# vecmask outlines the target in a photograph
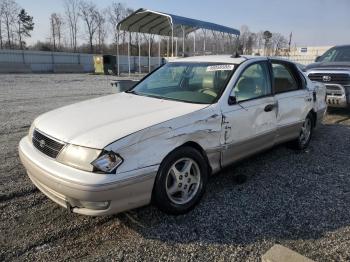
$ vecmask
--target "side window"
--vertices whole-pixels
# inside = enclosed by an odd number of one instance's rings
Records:
[[[334,58],[336,54],[336,49],[334,48],[329,50],[321,56],[321,61],[324,62],[328,62],[334,60]]]
[[[245,69],[236,83],[233,90],[233,94],[238,102],[265,96],[271,94],[271,87],[268,66],[264,61],[260,63],[256,63],[249,66]]]
[[[276,93],[281,93],[291,91],[298,90],[298,83],[294,76],[292,71],[287,65],[280,63],[272,62],[272,68],[274,79],[275,94]]]
[[[350,48],[348,47],[344,48],[342,48],[340,49],[336,58],[336,61],[343,61],[347,62],[350,61]]]

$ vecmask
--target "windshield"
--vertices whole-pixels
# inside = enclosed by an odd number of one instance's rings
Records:
[[[133,88],[130,92],[135,94],[165,99],[181,101],[194,103],[209,104],[214,103],[221,95],[228,81],[234,70],[235,66],[231,64],[203,63],[168,63],[153,73]]]
[[[317,62],[350,62],[350,46],[346,46],[348,47],[343,47],[333,48],[329,50],[318,59]]]

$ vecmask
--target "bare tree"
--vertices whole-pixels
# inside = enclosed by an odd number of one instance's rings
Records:
[[[54,18],[55,13],[52,13],[50,17],[50,25],[51,37],[50,37],[53,43],[53,49],[55,52],[56,48],[56,28]]]
[[[288,41],[282,34],[278,33],[273,33],[271,39],[271,40],[273,47],[274,51],[274,55],[278,56],[283,49],[287,48],[288,42]]]
[[[247,44],[249,37],[251,33],[248,27],[249,26],[243,25],[240,29],[240,33],[241,33],[239,38],[240,46],[240,51],[244,54],[246,54]]]
[[[63,36],[62,29],[64,25],[64,22],[62,16],[60,14],[56,14],[56,16],[54,17],[57,35],[58,45],[58,49],[61,49],[62,45],[62,38]]]
[[[13,0],[3,0],[2,5],[2,15],[3,21],[7,35],[7,43],[6,43],[9,48],[13,48],[14,37],[16,29],[17,21],[17,15],[19,12],[19,7],[17,3]]]
[[[3,24],[3,20],[4,6],[4,1],[2,0],[0,0],[0,49],[3,49],[3,32],[2,28]]]
[[[50,17],[51,37],[53,44],[53,50],[58,50],[61,48],[62,32],[63,20],[60,14],[54,13],[52,13]]]
[[[79,13],[83,20],[85,24],[89,42],[90,48],[90,52],[93,53],[93,39],[97,29],[98,29],[98,15],[99,17],[98,11],[96,6],[93,2],[89,2],[81,1],[79,7],[80,13]]]
[[[117,29],[117,24],[123,19],[132,13],[134,10],[130,8],[126,8],[123,4],[115,2],[113,2],[111,6],[109,8],[109,22],[113,29],[114,33],[114,39],[115,43],[118,43],[118,39],[122,38],[122,47],[124,47],[124,55],[126,52],[126,46],[125,44],[126,40],[127,32],[123,31],[124,32],[119,32]]]
[[[106,13],[107,11],[108,10],[104,10],[102,11],[98,11],[97,14],[97,34],[96,38],[97,42],[98,50],[99,53],[103,53],[104,46],[105,44],[105,40],[107,35],[106,26],[106,20],[104,17],[103,13]]]
[[[79,1],[77,0],[64,0],[64,6],[67,23],[69,30],[70,40],[71,48],[72,46],[74,52],[76,52],[77,48],[77,36],[78,30],[79,10]]]
[[[264,32],[262,31],[260,31],[256,33],[256,36],[254,46],[258,51],[259,54],[261,54],[261,49],[263,49],[264,45]]]
[[[256,41],[256,34],[254,33],[250,33],[250,36],[249,34],[248,39],[246,45],[245,54],[247,54],[251,55],[253,52],[253,48],[254,44]]]
[[[107,9],[109,10],[108,14],[109,18],[109,22],[111,26],[113,28],[114,36],[114,40],[116,44],[118,40],[119,35],[118,37],[117,25],[125,16],[126,10],[125,6],[123,4],[115,2],[113,2],[111,6]]]

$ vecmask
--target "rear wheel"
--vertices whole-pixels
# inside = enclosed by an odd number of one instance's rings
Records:
[[[314,121],[313,117],[311,113],[309,113],[306,118],[301,128],[298,138],[292,142],[293,147],[299,150],[302,150],[308,147],[309,144],[312,136],[313,130],[313,121]]]
[[[204,192],[208,174],[207,164],[203,156],[196,149],[189,147],[182,147],[171,153],[162,163],[158,172],[153,193],[153,201],[159,209],[170,214],[182,214],[191,210],[198,203]]]

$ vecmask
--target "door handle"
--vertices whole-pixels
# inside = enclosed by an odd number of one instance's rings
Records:
[[[274,109],[276,105],[274,104],[269,104],[265,106],[264,110],[265,112],[269,112],[273,110]]]

